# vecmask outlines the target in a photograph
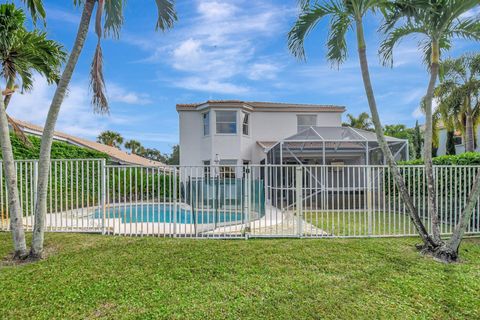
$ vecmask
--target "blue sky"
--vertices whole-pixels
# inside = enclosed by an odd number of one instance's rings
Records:
[[[350,46],[348,61],[338,68],[330,65],[325,58],[325,46],[328,25],[326,21],[319,24],[306,43],[307,62],[299,62],[287,51],[286,36],[297,16],[296,0],[223,0],[194,0],[177,2],[178,20],[173,30],[163,33],[154,31],[156,16],[154,0],[129,0],[127,4],[124,26],[119,40],[103,39],[105,74],[111,111],[109,116],[96,115],[92,112],[88,82],[89,69],[97,38],[92,29],[71,83],[68,97],[62,108],[57,128],[65,132],[92,139],[105,129],[118,131],[127,139],[137,139],[147,146],[169,152],[172,145],[178,142],[178,116],[174,106],[178,103],[199,102],[210,99],[237,99],[251,101],[333,104],[347,106],[347,112],[355,115],[368,110],[352,34],[347,35]],[[417,119],[422,120],[417,106],[424,93],[429,79],[416,46],[417,39],[410,39],[401,43],[394,53],[394,68],[381,67],[376,53],[382,37],[376,31],[381,21],[379,17],[371,16],[366,20],[366,32],[372,77],[383,124],[401,123],[412,126]],[[47,30],[49,37],[61,42],[69,51],[73,43],[81,11],[73,6],[73,1],[45,0],[47,11]],[[43,125],[54,89],[37,76],[34,91],[14,98],[10,108],[12,115],[20,119]],[[454,57],[466,52],[480,51],[480,43],[458,40],[449,54]],[[468,14],[479,14],[479,10]]]

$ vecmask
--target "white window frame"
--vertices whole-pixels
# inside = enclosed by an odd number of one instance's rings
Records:
[[[244,112],[242,112],[242,134],[246,136],[249,136],[250,134],[250,113]],[[247,122],[245,124],[245,120],[246,118]],[[246,134],[245,131],[245,127],[246,129]]]
[[[312,126],[316,126],[318,122],[317,123],[318,119],[317,114],[297,114],[297,133],[302,131]],[[299,121],[301,117],[307,117],[305,116],[314,117],[315,119],[314,124],[304,124],[300,125],[299,122]]]
[[[203,161],[204,169],[204,177],[206,178],[210,178],[211,174],[211,161],[209,160],[205,160]]]
[[[227,159],[223,160],[220,160],[219,167],[219,177],[222,179],[228,178],[232,179],[236,178],[236,171],[238,163],[238,161],[234,159]]]
[[[203,113],[202,113],[203,131],[203,136],[209,136],[210,134],[211,127],[210,124],[210,111],[208,111]]]
[[[221,135],[236,135],[238,132],[238,118],[237,120],[238,114],[237,116],[238,112],[235,110],[218,110],[216,111],[215,112],[215,120],[216,134]],[[219,122],[218,119],[218,114],[223,112],[224,113],[234,113],[235,115],[235,122],[227,121],[229,122],[225,121]],[[234,123],[235,125],[235,131],[233,132],[219,132],[219,124],[231,124]]]

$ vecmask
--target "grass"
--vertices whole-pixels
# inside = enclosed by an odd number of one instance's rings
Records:
[[[370,214],[366,211],[350,212],[332,211],[324,212],[308,212],[304,214],[304,220],[309,223],[321,229],[329,234],[333,234],[337,236],[357,236],[380,235],[415,235],[418,233],[407,214],[401,214],[377,212],[371,212]],[[451,227],[446,224],[442,224],[441,228],[442,232],[450,231]],[[372,227],[369,234],[369,219]],[[424,221],[425,225],[429,227],[428,221]]]
[[[122,319],[303,319],[320,318],[324,319],[425,318],[443,319],[480,318],[478,295],[480,291],[480,239],[465,240],[460,253],[464,261],[460,264],[444,265],[419,255],[413,248],[418,239],[290,239],[235,241],[112,237],[114,236],[68,234],[46,234],[46,246],[50,256],[45,260],[33,264],[0,266],[0,317],[7,319],[86,319],[99,318]],[[11,248],[10,234],[0,233],[0,256],[6,256]]]

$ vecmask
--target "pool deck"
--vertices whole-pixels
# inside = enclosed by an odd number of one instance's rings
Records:
[[[104,229],[102,219],[94,218],[94,213],[97,208],[86,208],[58,213],[46,214],[46,231],[103,232],[116,235],[146,235],[188,237],[249,237],[272,235],[289,237],[305,235],[314,236],[327,236],[326,232],[295,216],[293,211],[282,211],[272,206],[266,206],[265,215],[246,224],[233,221],[225,223],[209,224],[188,224],[164,222],[139,222],[123,223],[120,218],[106,218]],[[24,217],[24,224],[27,230],[31,230],[33,223],[33,216]]]

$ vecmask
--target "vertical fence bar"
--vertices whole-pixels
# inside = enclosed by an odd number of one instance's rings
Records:
[[[297,226],[297,235],[302,238],[302,219],[301,217],[303,209],[302,208],[302,199],[303,175],[303,171],[302,167],[296,167],[296,204]]]
[[[101,199],[100,204],[101,202],[102,222],[102,234],[106,234],[106,160],[102,158],[101,163]],[[83,198],[82,196],[82,200],[83,202]],[[83,181],[82,184],[83,186]]]

